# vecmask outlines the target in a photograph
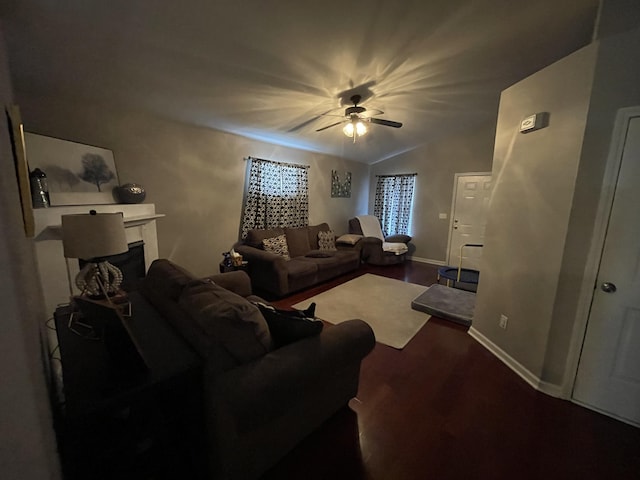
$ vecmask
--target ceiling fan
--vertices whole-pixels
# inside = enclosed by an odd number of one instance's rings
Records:
[[[372,115],[379,115],[385,112],[373,109],[368,110],[364,107],[358,105],[361,99],[361,95],[354,95],[349,98],[354,105],[345,109],[344,117],[342,120],[316,130],[318,132],[328,129],[341,124],[345,124],[343,131],[348,137],[352,137],[355,144],[357,138],[367,133],[367,128],[365,123],[372,123],[397,128],[402,127],[402,123],[373,117]],[[327,116],[343,116],[337,115],[323,114]]]

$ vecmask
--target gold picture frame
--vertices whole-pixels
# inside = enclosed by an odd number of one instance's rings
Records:
[[[34,237],[35,225],[30,187],[29,175],[29,171],[26,154],[23,123],[22,125],[20,110],[17,105],[10,105],[5,108],[7,117],[15,167],[22,211],[25,234],[28,237]]]

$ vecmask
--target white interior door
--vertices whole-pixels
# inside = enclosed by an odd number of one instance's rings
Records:
[[[480,173],[478,174],[457,174],[454,189],[453,203],[451,215],[451,227],[448,252],[447,265],[458,266],[460,257],[460,247],[464,244],[483,244],[486,227],[486,215],[489,201],[491,185],[491,173]],[[463,249],[462,267],[479,270],[479,264],[482,253],[482,248],[467,247]]]
[[[630,118],[626,131],[619,172],[599,269],[597,282],[579,364],[573,395],[574,400],[584,405],[640,426],[640,217],[638,213],[640,198],[640,116]]]

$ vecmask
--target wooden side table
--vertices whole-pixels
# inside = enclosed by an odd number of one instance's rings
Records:
[[[178,478],[205,479],[206,465],[204,451],[205,439],[202,400],[202,360],[159,314],[135,291],[130,297],[132,304],[132,317],[124,318],[147,364],[148,370],[123,374],[122,368],[114,368],[114,350],[107,350],[104,338],[93,340],[73,333],[67,326],[72,307],[59,307],[54,315],[62,363],[64,402],[53,399],[55,427],[65,479]],[[92,324],[92,318],[83,318],[83,323]]]

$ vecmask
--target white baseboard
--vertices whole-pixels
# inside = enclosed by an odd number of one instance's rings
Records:
[[[543,381],[531,372],[525,367],[477,330],[470,326],[468,333],[471,336],[488,350],[536,390],[556,398],[569,399],[563,392],[562,386]]]
[[[406,258],[410,259],[409,260],[421,263],[426,263],[435,265],[440,266],[444,266],[445,262],[444,261],[429,259],[419,257],[411,256]]]

